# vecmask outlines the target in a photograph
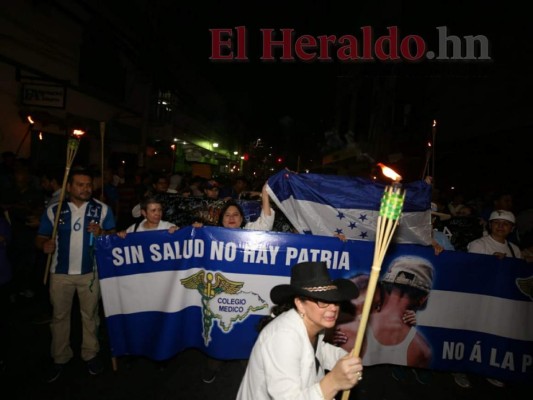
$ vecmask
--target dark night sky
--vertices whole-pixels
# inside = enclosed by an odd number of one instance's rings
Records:
[[[161,9],[162,25],[169,27],[165,33],[174,46],[180,50],[178,64],[192,68],[211,82],[221,95],[224,109],[240,116],[252,132],[274,142],[280,142],[284,133],[279,121],[288,115],[295,121],[303,121],[308,139],[320,137],[334,116],[336,87],[339,77],[351,73],[352,69],[359,69],[369,76],[399,74],[405,87],[411,88],[414,100],[426,105],[424,119],[438,118],[438,143],[442,151],[452,148],[458,155],[448,154],[444,161],[454,166],[453,173],[465,174],[456,167],[473,168],[469,154],[476,153],[475,144],[492,140],[491,133],[525,130],[532,126],[531,99],[533,77],[531,67],[533,44],[524,12],[510,4],[499,5],[497,9],[477,0],[466,3],[457,1],[403,2],[389,0],[354,4],[330,1],[282,2],[246,2],[240,5],[234,2],[198,2],[188,5],[173,1]],[[348,34],[361,38],[361,26],[372,26],[378,35],[388,26],[399,26],[401,35],[418,34],[434,49],[437,26],[447,26],[451,35],[485,35],[490,43],[491,62],[422,62],[414,64],[403,61],[395,64],[388,62],[357,63],[352,65],[337,61],[328,63],[296,61],[292,63],[278,61],[267,63],[257,60],[260,51],[259,28],[293,28],[297,35]],[[210,28],[231,28],[242,25],[247,27],[249,62],[209,62],[211,51]],[[505,173],[517,173],[511,157],[506,159]]]
[[[179,5],[179,20],[189,21],[175,32],[188,59],[232,101],[238,101],[245,110],[270,119],[295,113],[315,115],[317,110],[329,111],[337,77],[352,68],[365,68],[371,72],[388,74],[394,68],[401,68],[401,74],[413,84],[434,88],[430,94],[441,103],[438,112],[445,118],[457,118],[461,126],[450,126],[450,136],[468,124],[468,130],[495,126],[496,121],[484,124],[495,117],[506,119],[506,112],[512,121],[525,110],[519,110],[523,95],[530,92],[532,77],[529,66],[533,45],[527,31],[527,25],[519,22],[520,11],[487,10],[486,2],[473,2],[468,9],[460,2],[433,2],[432,7],[396,6],[394,1],[374,2],[365,9],[359,4],[349,9],[344,2],[328,2],[308,1],[300,8],[294,4],[277,7],[269,1],[268,9],[262,4],[235,7],[226,3],[211,7],[192,6],[184,13],[184,6]],[[486,35],[490,42],[493,62],[452,62],[430,63],[426,61],[413,65],[403,61],[403,65],[395,66],[390,63],[377,61],[365,66],[357,65],[350,66],[338,61],[328,63],[296,61],[292,63],[278,61],[269,63],[257,60],[260,51],[259,28],[293,28],[297,34],[350,34],[361,38],[360,26],[371,25],[378,34],[386,26],[399,25],[401,34],[417,33],[433,45],[437,26],[447,26],[452,35]],[[211,39],[208,28],[231,28],[240,25],[247,26],[250,62],[209,62]],[[490,112],[483,116],[487,106]]]

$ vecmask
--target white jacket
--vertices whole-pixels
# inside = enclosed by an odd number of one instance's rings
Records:
[[[272,230],[275,218],[275,211],[271,208],[271,215],[267,216],[262,210],[260,215],[256,220],[252,222],[248,222],[244,227],[244,229],[251,230],[257,230],[268,231]]]
[[[278,316],[262,329],[253,348],[251,356],[237,395],[237,400],[266,400],[277,399],[322,400],[323,398],[319,383],[324,376],[324,369],[331,370],[340,358],[347,354],[346,351],[323,341],[324,335],[320,334],[318,338],[316,357],[320,363],[318,374],[315,365],[315,353],[303,321],[296,310],[292,309]]]

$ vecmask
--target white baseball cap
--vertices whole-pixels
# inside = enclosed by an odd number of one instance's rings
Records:
[[[497,210],[495,211],[494,211],[490,214],[489,221],[496,220],[505,220],[515,224],[515,217],[513,213],[509,211],[503,210]]]
[[[410,286],[429,293],[432,286],[433,278],[433,266],[427,259],[415,256],[400,256],[391,263],[386,273],[382,278],[382,282],[386,282],[396,284]]]

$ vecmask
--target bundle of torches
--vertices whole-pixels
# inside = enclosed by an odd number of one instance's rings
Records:
[[[381,163],[378,163],[382,170],[383,175],[393,180],[392,185],[386,186],[382,198],[377,223],[374,254],[370,277],[357,334],[353,350],[351,351],[351,355],[355,357],[359,357],[374,295],[383,261],[385,255],[399,221],[401,214],[405,197],[405,192],[400,183],[402,177],[393,170]],[[350,392],[350,390],[343,391],[342,400],[348,400]]]

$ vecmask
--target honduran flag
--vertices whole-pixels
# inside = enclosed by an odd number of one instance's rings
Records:
[[[336,234],[344,234],[348,239],[374,241],[381,200],[386,185],[366,178],[306,173],[301,174],[285,170],[269,177],[267,188],[269,195],[299,233],[329,236]],[[403,184],[406,194],[403,210],[393,241],[400,243],[408,243],[426,245],[431,245],[431,186],[424,181],[416,181],[411,183]]]

